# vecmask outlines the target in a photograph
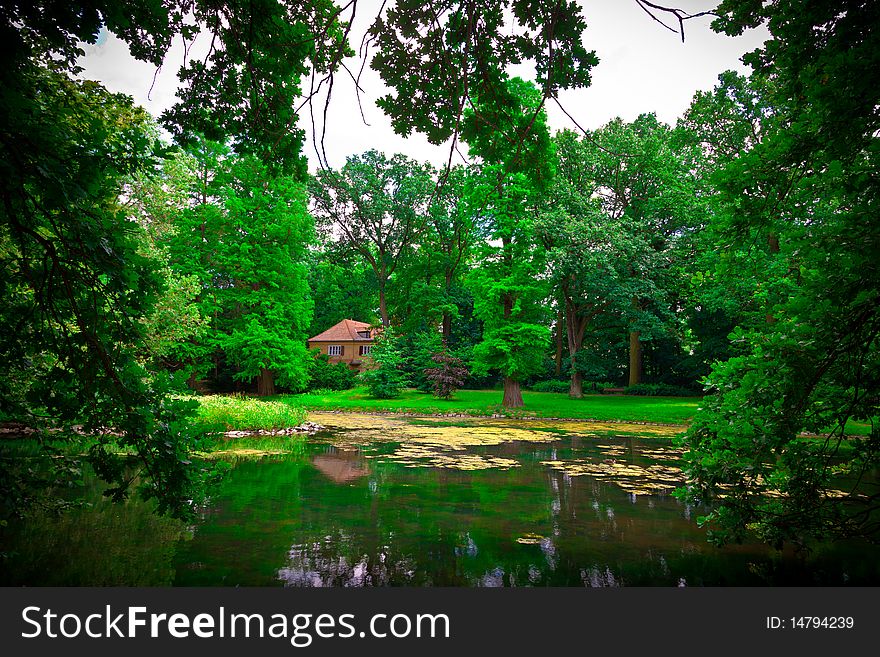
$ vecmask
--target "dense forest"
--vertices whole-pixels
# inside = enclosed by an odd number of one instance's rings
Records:
[[[823,493],[831,476],[859,478],[879,465],[880,430],[860,438],[844,436],[848,420],[876,420],[880,403],[880,223],[877,219],[880,110],[880,5],[853,0],[798,3],[725,0],[713,10],[712,29],[731,35],[766,24],[771,40],[744,59],[752,74],[721,72],[715,89],[698,93],[675,126],[647,114],[592,130],[550,131],[545,111],[563,89],[588,86],[598,59],[580,38],[590,14],[566,0],[396,1],[377,14],[361,47],[390,90],[378,103],[400,134],[423,133],[432,143],[451,145],[447,167],[376,149],[349,158],[343,167],[307,171],[297,114],[319,87],[349,76],[356,46],[348,33],[357,2],[262,0],[122,2],[7,1],[0,24],[5,65],[0,70],[0,207],[1,418],[45,433],[100,436],[88,459],[119,499],[129,492],[120,446],[141,463],[141,492],[157,500],[160,511],[186,516],[211,473],[188,458],[200,439],[187,424],[193,403],[175,393],[194,390],[289,393],[355,383],[307,350],[306,339],[347,317],[384,327],[376,359],[397,385],[426,386],[426,370],[452,362],[467,387],[498,387],[504,406],[522,406],[522,387],[581,395],[606,385],[648,394],[705,394],[703,406],[685,438],[690,501],[722,500],[710,517],[719,540],[738,539],[748,528],[775,545],[804,538],[878,534],[877,498],[858,493],[832,498]],[[211,34],[209,57],[183,63],[178,103],[157,120],[122,96],[78,76],[77,58],[103,27],[127,42],[134,56],[159,67],[174,37]],[[24,514],[41,502],[40,491],[72,473],[34,471],[4,458],[0,475],[4,515]],[[655,18],[685,32],[691,15],[636,0]],[[506,70],[522,61],[534,64],[534,80],[511,77]]]

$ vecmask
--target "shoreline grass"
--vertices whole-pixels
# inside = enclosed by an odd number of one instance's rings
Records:
[[[279,430],[300,426],[305,420],[307,412],[303,408],[276,400],[255,398],[238,395],[207,395],[197,397],[199,406],[195,420],[200,426],[222,431]]]

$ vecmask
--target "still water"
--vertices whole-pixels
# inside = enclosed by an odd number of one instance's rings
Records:
[[[382,586],[386,585],[487,586],[683,586],[825,584],[863,584],[880,582],[879,551],[856,543],[818,549],[808,556],[776,552],[755,544],[713,548],[695,521],[704,510],[684,505],[669,494],[680,483],[679,456],[665,428],[631,427],[648,436],[622,436],[619,427],[558,422],[537,424],[481,421],[468,426],[445,426],[441,421],[326,415],[316,419],[329,429],[311,438],[297,456],[270,456],[238,461],[187,540],[181,540],[173,558],[174,585]]]

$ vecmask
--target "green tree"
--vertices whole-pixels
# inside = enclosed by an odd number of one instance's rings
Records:
[[[372,345],[369,357],[370,365],[361,375],[362,380],[366,383],[372,396],[379,399],[389,399],[398,397],[409,382],[404,369],[404,361],[400,343],[400,338],[394,334],[393,329],[385,328],[377,337]]]
[[[616,118],[589,136],[590,153],[585,162],[606,215],[629,235],[629,274],[639,292],[634,291],[629,310],[625,315],[629,336],[629,386],[641,382],[643,374],[643,341],[666,334],[672,317],[669,292],[677,288],[682,259],[688,252],[686,237],[701,208],[695,193],[695,179],[689,159],[680,147],[673,130],[658,121],[653,114],[643,114],[630,124]]]
[[[311,327],[308,332],[310,336],[316,335],[346,318],[378,324],[378,294],[372,270],[355,256],[326,243],[310,253],[308,260],[309,270],[309,284],[315,304]]]
[[[214,169],[208,191],[200,192],[209,202],[196,206],[184,215],[173,252],[172,265],[184,274],[198,277],[202,285],[201,303],[204,315],[212,317],[206,341],[210,350],[219,350],[234,371],[233,378],[240,381],[256,381],[258,395],[274,395],[276,378],[282,385],[299,389],[306,386],[309,357],[305,347],[313,305],[310,297],[305,259],[313,234],[312,220],[307,211],[305,188],[290,176],[275,175],[255,157],[227,155],[217,159],[217,149],[208,145],[205,150]]]
[[[4,337],[0,345],[5,381],[26,383],[22,390],[3,389],[3,412],[32,424],[76,423],[99,438],[90,455],[97,473],[110,483],[113,496],[122,497],[133,482],[118,451],[131,451],[139,461],[143,493],[157,499],[159,510],[186,516],[198,499],[199,471],[186,458],[195,438],[186,427],[187,404],[167,397],[160,378],[151,378],[139,361],[147,323],[162,287],[161,263],[150,262],[141,251],[144,235],[137,223],[127,220],[118,200],[123,182],[139,170],[155,166],[158,152],[142,111],[132,108],[130,100],[107,93],[99,84],[73,82],[81,42],[95,43],[102,27],[126,41],[135,57],[160,67],[174,37],[191,40],[203,25],[211,34],[211,55],[200,71],[186,61],[181,103],[170,111],[166,124],[182,141],[198,131],[233,140],[244,151],[256,153],[284,171],[301,169],[298,133],[290,127],[304,58],[316,69],[334,70],[345,49],[339,14],[333,3],[315,2],[302,7],[274,2],[115,2],[60,3],[53,0],[9,0],[0,14],[0,43],[4,64],[0,73],[0,150],[2,214]],[[13,505],[28,498],[33,486],[20,487],[4,462],[2,485]],[[312,31],[314,36],[278,42],[277,35],[306,37]]]
[[[139,224],[128,219],[119,199],[125,181],[137,171],[154,166],[159,155],[150,121],[143,110],[133,107],[129,98],[110,94],[96,83],[71,81],[65,74],[19,61],[14,83],[2,87],[2,118],[0,203],[3,282],[2,287],[2,410],[5,415],[39,428],[61,429],[76,424],[98,439],[88,456],[114,497],[123,497],[132,481],[118,452],[121,447],[131,451],[143,470],[141,489],[146,496],[157,498],[160,510],[186,516],[198,495],[199,470],[190,467],[186,456],[194,441],[183,421],[190,409],[187,404],[166,398],[163,378],[150,376],[142,364],[141,345],[147,335],[142,318],[149,317],[162,290],[161,264],[151,260],[142,248],[146,238]],[[22,512],[32,493],[21,487],[13,463],[4,459],[0,480],[9,511]]]
[[[379,312],[384,328],[391,324],[386,295],[389,282],[407,253],[423,231],[430,196],[431,180],[429,168],[399,153],[390,158],[372,149],[360,156],[351,156],[340,171],[324,170],[318,172],[312,190],[313,206],[317,222],[326,235],[360,257],[373,271],[378,286]]]
[[[590,71],[598,62],[596,55],[584,47],[581,36],[586,27],[578,4],[569,0],[479,0],[466,2],[453,0],[399,0],[377,16],[370,29],[370,38],[378,50],[370,63],[392,90],[377,102],[390,118],[396,133],[407,135],[415,131],[425,134],[431,143],[440,144],[461,134],[465,125],[462,119],[466,108],[473,109],[472,102],[477,97],[483,105],[491,99],[503,99],[509,95],[509,83],[505,72],[510,65],[534,63],[539,94],[542,99],[555,98],[559,90],[589,86]]]
[[[521,407],[523,403],[520,385],[522,379],[540,369],[549,332],[545,324],[543,301],[548,289],[541,276],[544,268],[544,254],[537,244],[534,225],[538,194],[553,176],[552,148],[538,89],[516,77],[510,80],[502,96],[489,98],[476,104],[475,109],[466,112],[463,133],[472,154],[483,159],[483,163],[469,182],[468,197],[471,211],[484,226],[485,240],[476,248],[479,265],[468,275],[468,283],[473,291],[475,315],[483,321],[483,340],[473,348],[474,370],[480,374],[495,368],[504,376],[503,404],[508,407]],[[506,136],[516,136],[509,141]]]
[[[201,313],[197,300],[201,290],[198,277],[179,273],[170,266],[170,245],[179,231],[180,217],[193,206],[197,184],[195,158],[179,150],[164,159],[158,171],[137,171],[125,186],[126,207],[129,215],[144,228],[144,237],[140,250],[149,259],[162,265],[160,270],[164,285],[150,313],[141,320],[146,328],[142,344],[144,358],[167,370],[186,370],[192,384],[195,373],[191,366],[194,362],[192,345],[201,341],[208,329],[208,318]]]
[[[647,248],[622,217],[607,216],[597,198],[600,186],[591,176],[591,147],[570,131],[556,134],[557,175],[544,197],[540,218],[537,224],[538,235],[548,252],[547,262],[549,278],[554,288],[553,295],[561,305],[562,329],[567,344],[571,372],[570,397],[583,397],[583,374],[591,371],[589,362],[581,363],[581,355],[588,329],[595,331],[601,318],[610,316],[618,319],[630,312],[633,298],[646,298],[652,293],[651,282],[630,275],[632,263],[639,260],[639,251]]]
[[[459,317],[458,299],[462,284],[462,274],[469,265],[474,237],[474,218],[467,206],[464,196],[467,173],[465,167],[457,166],[438,176],[428,209],[425,223],[416,243],[407,252],[393,283],[393,314],[399,318],[400,330],[406,334],[434,330],[439,324],[443,342],[449,344],[453,332],[453,321]]]
[[[708,381],[712,393],[686,435],[690,498],[717,503],[706,519],[718,540],[736,540],[752,529],[768,543],[806,543],[812,538],[877,534],[876,493],[863,490],[858,482],[880,461],[880,435],[875,423],[867,437],[845,437],[849,419],[875,419],[880,411],[880,302],[880,283],[876,261],[880,238],[877,221],[878,129],[880,125],[877,55],[880,44],[880,8],[874,3],[821,1],[801,5],[731,1],[721,3],[716,28],[735,35],[750,26],[766,23],[772,35],[764,47],[746,56],[777,120],[764,124],[764,133],[719,171],[714,182],[726,212],[719,216],[718,232],[726,238],[727,251],[744,250],[748,242],[765,245],[772,266],[754,287],[753,303],[766,311],[763,321],[752,321],[735,332],[735,340],[743,346],[743,353],[714,367]],[[819,440],[799,437],[803,429],[821,434]]]

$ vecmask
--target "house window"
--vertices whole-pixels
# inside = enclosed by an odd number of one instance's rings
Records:
[[[369,355],[371,350],[371,345],[360,345],[359,348],[359,355],[362,356]]]
[[[368,331],[357,331],[358,335],[362,338],[370,338],[370,331],[366,330]]]
[[[342,356],[344,353],[344,347],[341,345],[328,345],[328,355],[333,356]]]

